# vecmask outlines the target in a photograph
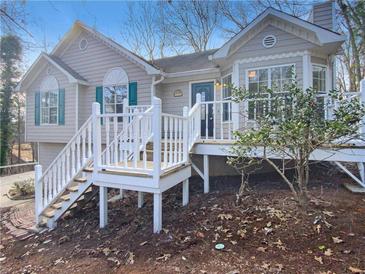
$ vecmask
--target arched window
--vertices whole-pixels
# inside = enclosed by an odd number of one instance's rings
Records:
[[[105,113],[119,113],[123,112],[123,100],[128,97],[128,77],[125,71],[121,67],[111,69],[105,74],[103,82],[103,97],[104,107]]]
[[[54,76],[48,75],[43,80],[40,86],[40,120],[41,124],[58,124],[58,103],[59,87],[57,79]]]

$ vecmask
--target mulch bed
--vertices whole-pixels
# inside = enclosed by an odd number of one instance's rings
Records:
[[[328,174],[321,170],[315,173],[317,180],[311,182],[310,192],[323,202],[311,203],[306,213],[299,211],[286,186],[275,175],[263,175],[253,178],[252,191],[238,206],[235,202],[240,183],[237,177],[215,178],[211,184],[211,193],[202,194],[202,181],[197,178],[191,180],[190,202],[187,207],[181,207],[181,186],[173,188],[164,195],[163,206],[163,217],[164,231],[158,235],[152,234],[152,196],[146,195],[145,207],[137,209],[137,198],[135,193],[129,192],[127,198],[111,203],[109,207],[109,228],[99,230],[98,209],[97,204],[92,204],[59,222],[58,227],[54,230],[35,235],[23,241],[2,238],[0,248],[0,267],[2,273],[232,273],[362,273],[365,268],[365,196],[353,194],[341,187],[340,183],[349,180],[341,174]],[[216,243],[224,244],[224,250],[215,250]],[[7,228],[1,227],[2,236]]]

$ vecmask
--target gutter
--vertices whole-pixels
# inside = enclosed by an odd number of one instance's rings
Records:
[[[152,99],[155,95],[156,97],[156,85],[162,82],[165,78],[164,74],[162,74],[160,79],[156,81],[155,78],[156,80],[156,76],[153,76],[153,78],[151,86],[151,97]]]

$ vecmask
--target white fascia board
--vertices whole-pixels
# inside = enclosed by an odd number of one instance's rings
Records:
[[[252,29],[266,17],[272,15],[286,21],[298,26],[306,29],[316,34],[318,41],[322,44],[345,41],[347,36],[337,34],[330,31],[317,26],[303,20],[282,12],[276,10],[269,7],[265,12],[260,15],[238,34],[229,41],[221,48],[215,53],[213,55],[213,59],[217,59],[227,57],[230,49],[233,44],[241,38],[248,32]]]

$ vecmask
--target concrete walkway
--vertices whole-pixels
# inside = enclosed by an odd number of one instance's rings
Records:
[[[8,198],[7,193],[14,183],[14,182],[21,181],[32,178],[34,178],[34,171],[27,172],[3,177],[0,177],[0,209],[5,208],[9,208],[9,210],[5,210],[0,219],[3,226],[7,228],[6,234],[19,240],[23,240],[34,234],[34,230],[33,229],[35,225],[34,212],[34,199],[20,200],[12,200]]]
[[[28,172],[22,173],[8,176],[0,177],[0,208],[9,207],[25,203],[28,203],[32,201],[32,199],[24,200],[10,200],[7,195],[7,194],[9,190],[15,182],[20,181],[25,181],[23,180],[34,178],[34,171],[30,171]]]

